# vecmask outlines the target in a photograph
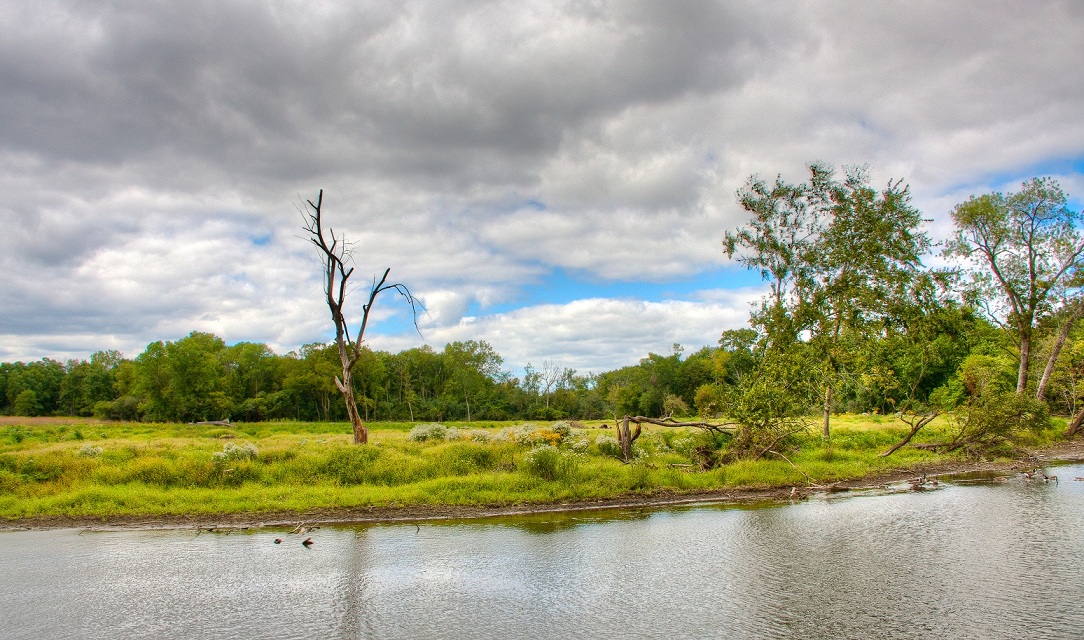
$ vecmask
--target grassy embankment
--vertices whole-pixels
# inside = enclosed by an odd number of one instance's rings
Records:
[[[904,426],[889,416],[839,416],[829,450],[812,430],[785,451],[792,464],[779,458],[737,462],[706,471],[692,464],[693,452],[709,436],[701,431],[652,427],[635,443],[640,455],[629,465],[611,456],[612,428],[576,429],[554,448],[537,448],[558,438],[549,423],[459,424],[459,440],[414,442],[408,439],[411,423],[374,423],[369,446],[350,446],[347,424],[275,422],[234,424],[230,427],[106,422],[55,418],[44,420],[4,418],[0,425],[0,518],[10,520],[56,516],[80,518],[204,516],[245,513],[364,509],[371,506],[478,505],[491,506],[585,500],[737,488],[764,488],[826,483],[957,459],[905,447],[888,459],[877,456],[907,432]],[[943,438],[947,423],[939,420],[915,440],[926,441]],[[1055,428],[1026,444],[1037,446],[1052,442]]]

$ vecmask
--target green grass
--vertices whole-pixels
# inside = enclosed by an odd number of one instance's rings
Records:
[[[371,506],[459,505],[504,505],[615,498],[623,496],[745,487],[764,488],[831,482],[938,462],[948,458],[906,447],[888,459],[877,456],[904,435],[908,428],[889,416],[837,416],[829,447],[814,432],[797,435],[778,449],[788,458],[771,455],[756,461],[744,460],[703,472],[691,464],[690,453],[700,432],[650,427],[636,443],[638,457],[629,465],[601,452],[594,439],[613,430],[579,429],[554,450],[535,451],[523,434],[553,437],[546,423],[519,430],[521,441],[497,436],[516,423],[457,424],[462,440],[414,442],[409,439],[410,423],[371,423],[370,446],[352,446],[347,423],[248,422],[224,427],[175,424],[110,423],[86,420],[19,421],[8,418],[0,428],[0,517],[10,520],[52,516],[103,518],[127,516],[167,517],[323,509],[359,509]],[[942,418],[915,439],[920,442],[943,438],[948,425]],[[1031,438],[1034,445],[1052,442],[1061,424]]]

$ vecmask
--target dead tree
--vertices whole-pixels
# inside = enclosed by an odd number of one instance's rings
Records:
[[[643,423],[676,428],[685,427],[692,427],[704,429],[712,432],[733,435],[735,431],[731,424],[717,424],[694,421],[677,421],[670,415],[663,418],[650,418],[642,416],[626,416],[619,422],[615,422],[618,442],[621,450],[623,461],[627,463],[632,460],[632,444],[641,434]],[[630,423],[635,425],[634,429],[630,427]]]
[[[389,267],[379,280],[374,279],[367,301],[362,307],[362,317],[356,334],[352,336],[344,311],[348,290],[348,281],[354,269],[346,264],[352,258],[344,238],[338,238],[329,226],[325,232],[322,216],[322,188],[315,203],[306,199],[308,207],[304,212],[306,231],[312,244],[318,248],[324,261],[324,286],[326,299],[336,331],[336,343],[342,367],[342,375],[335,378],[336,386],[344,398],[347,414],[353,430],[353,440],[355,444],[366,444],[368,437],[368,430],[359,413],[354,393],[352,378],[354,369],[362,352],[364,335],[372,306],[379,294],[391,290],[398,292],[406,299],[411,308],[417,329],[417,315],[420,305],[403,283],[388,283]]]

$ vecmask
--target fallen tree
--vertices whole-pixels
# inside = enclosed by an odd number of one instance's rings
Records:
[[[737,430],[737,425],[733,423],[718,424],[700,421],[679,421],[668,415],[662,418],[651,418],[643,416],[630,416],[626,415],[621,421],[615,421],[618,442],[621,450],[623,461],[627,463],[632,460],[632,443],[641,435],[643,423],[666,427],[681,428],[699,428],[709,432],[733,436]],[[636,426],[630,428],[630,423]]]

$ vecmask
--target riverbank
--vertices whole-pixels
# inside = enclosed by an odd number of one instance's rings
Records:
[[[209,515],[123,516],[77,516],[53,515],[0,521],[0,530],[38,530],[75,528],[93,530],[193,529],[225,533],[248,529],[406,522],[417,523],[439,520],[462,520],[573,512],[592,512],[688,506],[702,504],[750,504],[801,499],[817,494],[848,492],[892,487],[924,473],[929,478],[972,472],[1009,473],[1084,461],[1084,440],[1076,439],[1033,450],[1015,459],[987,460],[963,459],[925,463],[821,485],[807,486],[796,484],[772,487],[739,487],[686,491],[660,490],[650,494],[621,496],[602,499],[545,502],[493,506],[424,504],[371,506],[364,508],[337,508]]]

